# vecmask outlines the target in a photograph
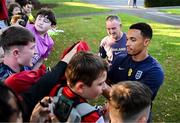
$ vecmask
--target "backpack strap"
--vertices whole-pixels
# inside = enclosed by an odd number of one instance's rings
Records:
[[[58,95],[60,93],[59,90],[61,88],[61,84],[57,84],[57,85],[53,87],[49,95],[49,96],[53,97]],[[61,92],[62,92],[62,91],[61,90]]]
[[[68,122],[72,122],[79,123],[83,122],[81,120],[83,116],[85,116],[90,113],[95,111],[96,109],[96,108],[87,103],[80,103],[76,105],[77,106],[73,108],[67,121]]]
[[[74,109],[78,112],[81,117],[82,117],[94,111],[96,111],[96,108],[85,102],[81,102],[77,103],[74,107]],[[63,87],[61,87],[58,92],[57,94],[58,96],[62,94]],[[75,103],[77,100],[75,101],[74,99]]]
[[[76,100],[73,101],[76,102],[72,109],[68,119],[67,122],[73,122],[80,123],[81,121],[81,119],[82,117],[87,115],[91,113],[92,112],[93,112],[97,110],[94,106],[92,106],[89,104],[85,102],[80,102]],[[57,93],[57,96],[63,95],[62,94],[63,87],[60,87]]]
[[[62,94],[63,87],[60,87],[57,93],[57,96],[63,95]]]
[[[89,114],[97,111],[98,109],[96,107],[91,105],[87,103],[79,103],[81,104],[77,105],[75,109],[78,113],[80,117],[80,119],[79,123],[83,122],[82,121],[82,117],[84,117]],[[97,119],[96,123],[105,123],[103,116],[100,116],[98,120]]]
[[[76,108],[75,108],[80,115],[82,117],[92,112],[96,111],[96,108],[87,103],[81,103],[77,105]]]

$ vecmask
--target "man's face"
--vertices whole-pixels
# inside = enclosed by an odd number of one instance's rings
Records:
[[[35,52],[35,42],[29,42],[28,45],[24,46],[20,46],[19,51],[18,61],[19,65],[27,66],[31,66],[32,64],[32,58]]]
[[[97,79],[93,81],[92,85],[90,87],[85,85],[84,86],[83,90],[84,92],[82,96],[87,99],[94,99],[98,97],[98,96],[102,94],[106,78],[107,78],[107,72],[105,71],[101,74],[100,75]]]
[[[129,31],[128,29],[127,36],[127,41],[126,45],[128,54],[129,54],[133,56],[135,56],[141,53],[147,46],[147,40],[149,43],[149,39],[145,38],[141,35],[141,31],[136,29],[130,29]]]
[[[120,22],[117,21],[117,20],[114,20],[110,21],[106,21],[106,29],[109,36],[116,40],[121,37],[121,33]]]
[[[27,5],[23,6],[23,9],[26,14],[30,14],[33,8],[33,5],[31,4],[25,4]]]
[[[42,34],[47,32],[48,30],[52,28],[51,23],[52,22],[48,19],[47,18],[47,17],[42,15],[38,15],[35,22],[35,26],[36,30]]]

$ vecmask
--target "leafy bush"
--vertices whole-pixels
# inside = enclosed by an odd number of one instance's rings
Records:
[[[145,7],[156,7],[169,6],[176,6],[180,5],[180,0],[173,0],[173,3],[172,0],[145,0],[144,3]]]

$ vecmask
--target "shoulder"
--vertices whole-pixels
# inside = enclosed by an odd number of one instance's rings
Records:
[[[145,70],[146,72],[146,76],[150,76],[147,78],[153,78],[159,80],[159,81],[161,84],[164,78],[164,72],[162,67],[158,61],[154,58],[152,56],[148,56],[150,57],[148,58],[146,63],[144,63],[144,69],[147,69]]]
[[[2,81],[9,77],[12,73],[14,73],[9,67],[2,63],[0,65],[0,80]]]
[[[127,37],[125,32],[123,32],[122,39],[126,41]]]
[[[156,59],[151,56],[149,56],[148,61],[149,61],[149,65],[151,65],[151,68],[156,69],[158,69],[163,72],[163,69],[161,65]]]
[[[0,63],[0,73],[1,73],[7,70],[11,70],[8,66],[3,63]]]
[[[125,36],[126,38],[126,33],[124,31],[123,33],[123,38]]]
[[[157,60],[150,56],[149,61],[150,62],[148,62],[142,66],[144,70],[144,74],[142,80],[145,84],[149,85],[149,87],[153,90],[159,88],[162,84],[164,80],[164,73],[163,69],[160,64]]]
[[[104,46],[108,44],[107,43],[110,41],[110,37],[108,36],[104,37],[101,41],[100,46]]]

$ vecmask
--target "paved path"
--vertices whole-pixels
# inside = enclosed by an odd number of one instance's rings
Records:
[[[128,0],[82,0],[80,1],[88,2],[90,3],[99,5],[104,6],[113,10],[113,11],[109,13],[119,13],[121,12],[130,14],[135,15],[139,17],[140,17],[153,20],[158,22],[167,24],[174,25],[180,27],[180,16],[176,15],[168,14],[160,12],[159,11],[160,9],[175,8],[180,8],[180,6],[172,7],[160,7],[148,8],[144,8],[144,0],[137,0],[137,4],[138,8],[133,8],[128,6],[127,3]]]
[[[83,1],[91,3],[100,5],[113,9],[118,9],[124,7],[128,7],[127,3],[128,5],[128,0],[80,0]],[[142,7],[143,7],[144,3],[144,0],[137,0],[137,6]]]

